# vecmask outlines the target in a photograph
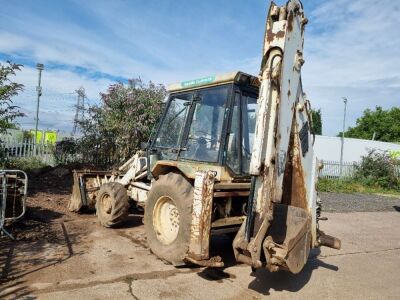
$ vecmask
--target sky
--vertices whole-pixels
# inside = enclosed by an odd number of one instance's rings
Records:
[[[25,91],[13,100],[28,115],[18,121],[23,128],[33,128],[36,105],[37,61],[46,65],[42,77],[43,94],[40,105],[39,129],[57,129],[67,132],[71,131],[75,112],[76,90],[81,86],[85,88],[89,104],[98,103],[99,93],[105,91],[109,85],[116,82],[139,77],[146,81],[164,84],[238,70],[258,75],[266,15],[270,0],[241,1],[233,0],[193,1],[189,0],[140,1],[132,0],[95,1],[63,0],[0,0],[0,61],[10,60],[25,65],[14,79],[25,85]],[[348,97],[347,126],[354,126],[357,119],[367,107],[373,109],[377,105],[387,108],[400,105],[400,33],[399,2],[388,0],[304,0],[305,13],[309,21],[306,28],[304,48],[305,63],[302,69],[303,88],[311,102],[313,108],[322,109],[323,135],[335,136],[342,129],[343,115],[343,97]],[[275,1],[281,5],[285,1]]]

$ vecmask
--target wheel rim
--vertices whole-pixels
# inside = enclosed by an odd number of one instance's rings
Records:
[[[170,244],[177,238],[179,230],[180,224],[179,212],[177,207],[174,202],[171,198],[166,196],[161,196],[157,201],[153,211],[153,226],[157,237],[159,241],[166,245]]]
[[[112,203],[110,195],[106,194],[105,193],[102,197],[101,202],[103,210],[106,214],[110,214],[112,209]]]

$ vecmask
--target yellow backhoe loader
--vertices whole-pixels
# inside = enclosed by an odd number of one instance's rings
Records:
[[[297,0],[289,0],[286,5],[279,7],[272,2],[267,17],[260,72],[259,77],[237,72],[185,81],[169,86],[169,94],[164,113],[154,134],[145,148],[120,167],[117,172],[99,171],[75,171],[70,211],[79,211],[85,208],[95,208],[101,224],[107,227],[118,225],[127,217],[130,200],[144,208],[144,221],[148,244],[152,252],[162,259],[176,265],[191,263],[203,266],[220,267],[225,265],[220,256],[210,257],[210,236],[216,234],[236,234],[232,245],[236,260],[256,268],[264,267],[272,271],[283,269],[295,273],[300,272],[306,262],[311,248],[325,246],[340,249],[340,240],[327,235],[318,229],[318,223],[321,218],[321,203],[318,198],[316,187],[320,166],[314,152],[310,103],[304,94],[301,81],[301,69],[304,62],[303,55],[304,30],[307,23],[301,2]]]

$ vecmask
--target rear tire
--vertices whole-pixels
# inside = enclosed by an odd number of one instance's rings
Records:
[[[128,215],[129,206],[127,192],[125,188],[122,184],[115,182],[107,183],[101,186],[97,196],[96,207],[96,213],[101,224],[105,227],[114,227],[120,225],[124,221],[125,221]]]
[[[174,173],[170,173],[160,177],[153,185],[149,193],[145,208],[144,221],[148,244],[152,252],[160,258],[174,265],[183,265],[189,249],[190,237],[190,229],[192,218],[192,209],[193,187],[182,175]]]

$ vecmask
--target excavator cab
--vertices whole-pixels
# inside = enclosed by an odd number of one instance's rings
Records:
[[[223,266],[220,256],[210,258],[210,240],[212,234],[235,234],[245,219],[250,185],[249,171],[252,147],[254,141],[259,83],[257,77],[239,71],[220,75],[211,76],[170,85],[168,89],[170,94],[162,117],[147,150],[148,171],[152,184],[145,202],[145,223],[149,246],[159,257],[178,265],[184,261],[206,266]]]
[[[258,91],[258,78],[241,72],[236,72],[217,76],[212,76],[183,83],[170,87],[171,93],[166,104],[166,108],[155,135],[152,139],[149,150],[150,170],[160,160],[188,162],[221,166],[226,166],[233,178],[248,176],[252,145],[254,137]]]

